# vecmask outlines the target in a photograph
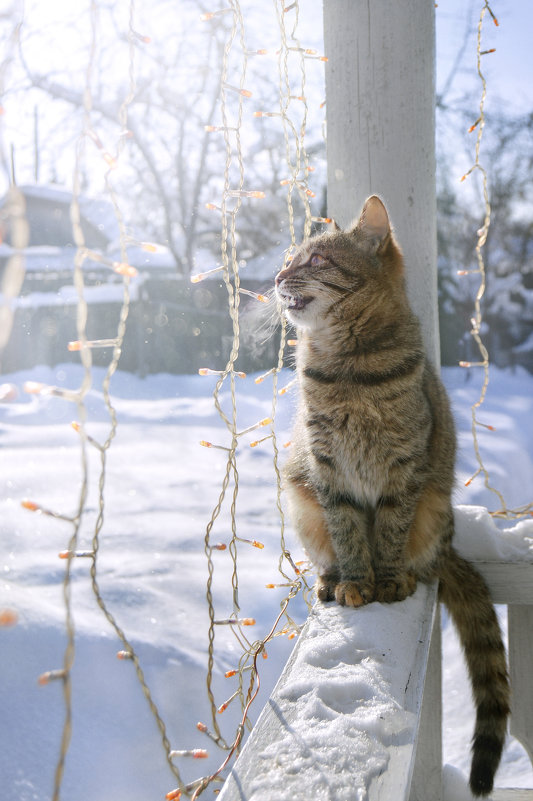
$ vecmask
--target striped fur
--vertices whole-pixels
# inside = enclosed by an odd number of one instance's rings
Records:
[[[304,242],[291,263],[276,276],[276,292],[288,318],[299,329],[296,363],[300,389],[300,401],[285,478],[290,517],[318,573],[317,592],[319,599],[356,607],[374,601],[399,602],[414,592],[418,580],[440,579],[440,599],[447,605],[459,633],[470,674],[477,713],[470,785],[475,796],[490,793],[504,742],[509,706],[509,690],[505,654],[497,619],[486,586],[473,567],[459,557],[452,547],[453,523],[451,496],[454,482],[455,432],[447,395],[433,367],[425,357],[419,323],[410,308],[405,289],[402,256],[392,234],[386,209],[376,196],[368,199],[358,221],[346,233],[337,229]]]

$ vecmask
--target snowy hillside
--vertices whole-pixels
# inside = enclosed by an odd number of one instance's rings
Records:
[[[209,760],[178,760],[185,781],[217,768],[225,757],[196,727],[196,721],[210,721],[205,689],[207,633],[205,529],[219,496],[226,462],[224,451],[199,446],[201,440],[227,445],[227,432],[219,421],[210,394],[215,378],[156,375],[144,380],[119,372],[112,381],[112,394],[119,421],[118,432],[108,454],[105,516],[99,558],[99,580],[103,598],[134,644],[174,749],[207,748]],[[0,773],[5,801],[45,801],[51,794],[64,714],[60,681],[39,687],[36,680],[41,673],[61,667],[65,644],[62,582],[65,566],[57,554],[67,547],[72,527],[66,522],[20,508],[25,497],[68,516],[76,510],[81,470],[79,439],[69,424],[76,414],[73,406],[58,398],[26,395],[21,391],[17,400],[0,406],[2,571],[0,607],[18,610],[19,624],[0,629],[0,707],[3,713],[0,740]],[[87,559],[73,562],[72,600],[77,641],[73,681],[73,736],[66,766],[62,798],[89,801],[150,801],[163,798],[176,784],[164,756],[158,732],[130,663],[115,658],[121,646],[99,609],[90,590]],[[244,437],[238,452],[239,486],[237,518],[239,536],[264,542],[261,550],[242,543],[239,548],[240,603],[243,615],[257,619],[251,638],[264,637],[278,612],[283,589],[265,589],[265,584],[278,582],[279,524],[271,440],[250,449],[256,431]],[[497,429],[481,434],[481,445],[494,481],[512,506],[533,500],[533,379],[525,372],[493,372],[491,388],[480,418]],[[473,717],[463,664],[455,635],[444,616],[444,667],[445,761],[466,774]],[[477,469],[471,446],[469,403],[477,398],[479,375],[456,368],[443,371],[454,405],[461,443],[456,503],[498,507],[479,479],[465,489],[463,484]],[[271,415],[271,388],[268,379],[257,386],[252,375],[237,382],[239,429]],[[224,672],[236,667],[241,653],[235,639],[221,627],[217,635],[214,690],[220,704],[236,689],[235,678],[224,678]],[[260,662],[262,694],[251,713],[255,720],[293,645],[285,636],[268,645],[268,659]],[[533,786],[531,767],[520,745],[510,742],[496,784],[507,786]],[[3,377],[21,389],[27,379],[71,388],[79,384],[81,372],[70,364]],[[101,393],[102,370],[94,370],[95,381],[88,398],[88,434],[102,443],[109,433],[109,419]],[[89,548],[98,510],[97,486],[100,453],[89,447],[90,489],[78,547]],[[220,617],[231,613],[231,567],[228,552],[215,552],[215,606]],[[289,393],[280,398],[277,427],[280,445],[288,440],[294,400]],[[229,542],[228,501],[214,528],[213,540]],[[230,705],[219,721],[226,737],[231,738],[239,712]],[[447,771],[448,801],[461,801],[461,783],[452,769]],[[306,604],[298,597],[290,614],[300,623],[306,618]],[[303,556],[289,529],[286,540],[295,560]],[[290,374],[282,376],[280,387],[289,382]]]

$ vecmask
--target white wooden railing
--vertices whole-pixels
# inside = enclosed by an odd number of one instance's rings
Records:
[[[311,722],[298,725],[299,700],[293,691],[304,671],[308,641],[312,637],[314,657],[320,640],[328,649],[328,636],[334,626],[335,605],[316,605],[276,686],[219,796],[225,801],[352,801],[442,801],[442,736],[440,619],[436,585],[419,587],[413,599],[388,606],[373,604],[360,610],[350,610],[344,637],[360,663],[372,659],[378,651],[382,658],[372,666],[389,682],[392,673],[395,677],[390,687],[391,701],[406,713],[397,727],[398,715],[393,711],[389,720],[381,718],[380,729],[389,733],[386,739],[375,737],[375,726],[370,724],[366,744],[373,743],[384,765],[383,771],[362,775],[354,752],[353,770],[346,769],[346,761],[325,760]],[[511,731],[533,758],[533,563],[476,562],[476,566],[486,579],[495,603],[508,605],[510,674],[513,693]],[[532,801],[533,791],[497,788],[490,797],[494,801]],[[346,664],[330,666],[328,678],[334,685],[337,671],[345,671]],[[408,607],[411,618],[409,627],[397,616]],[[397,649],[410,656],[399,671]],[[357,721],[357,705],[353,712],[339,711],[343,715],[352,714]],[[335,744],[330,742],[331,754],[335,754]],[[391,647],[391,630],[396,649]],[[361,615],[368,614],[361,627]],[[372,753],[365,758],[372,764]],[[387,752],[383,761],[383,747]]]

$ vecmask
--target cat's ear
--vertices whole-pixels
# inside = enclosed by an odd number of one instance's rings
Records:
[[[342,230],[341,228],[333,218],[329,224],[329,231],[333,233],[335,232],[339,232]]]
[[[384,249],[388,243],[391,237],[391,227],[387,211],[381,199],[375,195],[368,198],[364,205],[359,218],[351,230],[360,236],[362,234],[367,241],[370,248],[374,253]]]

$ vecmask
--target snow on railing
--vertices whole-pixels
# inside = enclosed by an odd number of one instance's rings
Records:
[[[310,798],[411,801],[440,801],[447,796],[442,781],[441,647],[436,585],[420,586],[412,598],[389,606],[377,603],[355,610],[317,603],[276,687],[218,798],[224,801],[306,800]],[[470,559],[486,580],[495,603],[508,605],[510,674],[514,697],[510,729],[533,761],[533,685],[530,668],[533,658],[533,520],[522,521],[502,533],[484,508],[458,507],[456,511],[457,549]],[[496,789],[491,797],[500,801],[521,797],[519,791]]]
[[[387,606],[377,603],[355,610],[316,603],[293,653],[219,797],[222,801],[320,798],[365,800],[370,799],[407,799],[414,769],[423,693],[432,635],[436,622],[436,589],[434,585],[419,587],[415,595],[404,602]]]

